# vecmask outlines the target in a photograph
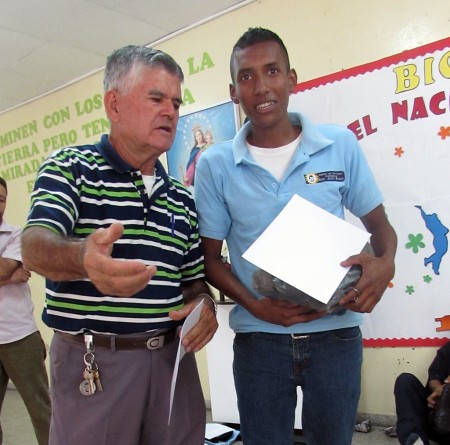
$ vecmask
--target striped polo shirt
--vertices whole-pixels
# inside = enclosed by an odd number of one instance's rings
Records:
[[[44,322],[53,329],[74,333],[86,331],[111,334],[127,334],[172,327],[178,323],[169,318],[168,312],[183,307],[181,284],[204,277],[203,254],[199,237],[196,208],[191,194],[181,183],[167,175],[161,163],[157,162],[155,170],[156,181],[149,197],[145,187],[141,172],[131,167],[120,158],[104,134],[98,144],[64,148],[53,153],[41,166],[32,196],[31,209],[25,227],[40,226],[67,237],[85,238],[99,228],[107,228],[115,221],[124,225],[124,234],[113,246],[112,257],[120,259],[139,260],[146,264],[157,266],[157,272],[144,289],[131,297],[125,298],[100,293],[87,278],[61,282],[46,280],[46,301],[42,317]]]

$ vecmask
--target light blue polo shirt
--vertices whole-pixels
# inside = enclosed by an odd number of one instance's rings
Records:
[[[243,126],[233,140],[215,145],[203,153],[198,162],[196,174],[195,194],[199,220],[200,235],[217,240],[226,240],[233,272],[239,279],[256,297],[261,297],[251,288],[252,276],[257,267],[242,258],[242,255],[267,227],[295,194],[299,195],[335,215],[344,219],[344,207],[358,217],[362,217],[382,203],[383,198],[357,140],[353,133],[346,128],[334,125],[313,125],[303,114],[289,113],[291,122],[302,127],[301,139],[282,181],[275,179],[273,175],[255,162],[246,146],[246,137],[251,128],[249,123]],[[300,323],[287,328],[257,319],[237,304],[230,313],[230,326],[236,332],[308,333],[361,325],[363,315],[348,310],[342,315],[329,315],[308,323]],[[307,270],[299,270],[299,274],[308,274]]]

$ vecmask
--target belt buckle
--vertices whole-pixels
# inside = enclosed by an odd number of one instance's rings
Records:
[[[310,335],[308,334],[299,334],[291,333],[291,338],[296,340],[309,338]]]
[[[157,336],[149,338],[146,342],[146,345],[147,349],[152,350],[158,349],[162,347],[164,344],[164,335],[159,335],[161,336]]]

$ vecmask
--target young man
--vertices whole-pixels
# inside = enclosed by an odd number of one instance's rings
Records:
[[[13,382],[20,394],[30,415],[37,440],[40,445],[48,445],[51,408],[50,401],[48,379],[45,363],[46,355],[46,348],[36,324],[33,312],[33,305],[29,284],[30,272],[23,267],[20,242],[21,228],[7,224],[3,217],[6,207],[8,191],[6,181],[0,177],[0,412],[3,403],[9,379]],[[3,434],[0,426],[0,445],[2,442]]]
[[[147,47],[127,46],[112,53],[106,63],[104,104],[111,126],[110,135],[104,135],[98,144],[64,148],[51,155],[41,167],[32,197],[33,203],[22,239],[24,264],[47,278],[47,293],[43,319],[55,332],[50,350],[53,412],[49,445],[109,444],[150,445],[203,445],[206,411],[194,355],[187,353],[180,364],[170,425],[168,421],[172,374],[178,347],[178,325],[203,300],[200,319],[182,341],[187,352],[198,351],[211,339],[217,327],[214,304],[204,278],[203,255],[197,227],[197,215],[192,196],[183,185],[168,176],[158,158],[169,149],[174,139],[181,102],[181,84],[184,75],[177,63],[167,54]]]
[[[199,162],[195,189],[201,236],[204,244],[206,273],[208,281],[237,303],[230,316],[230,324],[235,333],[233,366],[243,440],[246,445],[292,445],[297,386],[301,386],[303,393],[302,424],[308,445],[350,445],[356,416],[360,390],[360,374],[362,358],[361,313],[373,310],[394,274],[394,257],[396,249],[396,235],[386,217],[382,202],[382,197],[354,135],[347,129],[332,125],[315,126],[301,113],[287,113],[289,97],[297,83],[296,73],[290,66],[287,51],[281,39],[268,29],[251,28],[241,37],[233,48],[230,64],[232,82],[230,92],[232,100],[241,106],[249,120],[231,142],[217,145],[204,153]],[[279,213],[295,193],[343,219],[345,206],[360,219],[371,234],[371,242],[375,255],[357,254],[343,262],[342,266],[361,265],[364,272],[353,290],[345,295],[340,303],[345,311],[339,315],[319,313],[287,301],[277,301],[258,294],[252,288],[252,276],[256,268],[241,256]],[[227,242],[231,263],[231,272],[220,259],[223,239]],[[311,172],[317,175],[318,181],[310,184],[306,179]]]

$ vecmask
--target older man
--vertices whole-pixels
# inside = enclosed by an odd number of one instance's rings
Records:
[[[147,47],[127,46],[112,53],[107,61],[104,80],[104,104],[112,129],[97,144],[65,148],[51,155],[41,168],[34,189],[31,209],[23,237],[23,253],[26,266],[47,277],[46,304],[42,319],[56,332],[51,347],[53,413],[49,445],[109,444],[146,445],[204,444],[205,406],[194,356],[188,353],[180,364],[170,426],[168,422],[170,386],[177,349],[177,328],[185,317],[203,300],[203,306],[199,320],[182,342],[187,352],[197,351],[209,341],[217,328],[214,303],[204,279],[202,249],[198,234],[196,209],[191,195],[183,185],[168,176],[158,158],[169,149],[174,139],[181,102],[181,84],[184,75],[177,63],[167,54]]]

